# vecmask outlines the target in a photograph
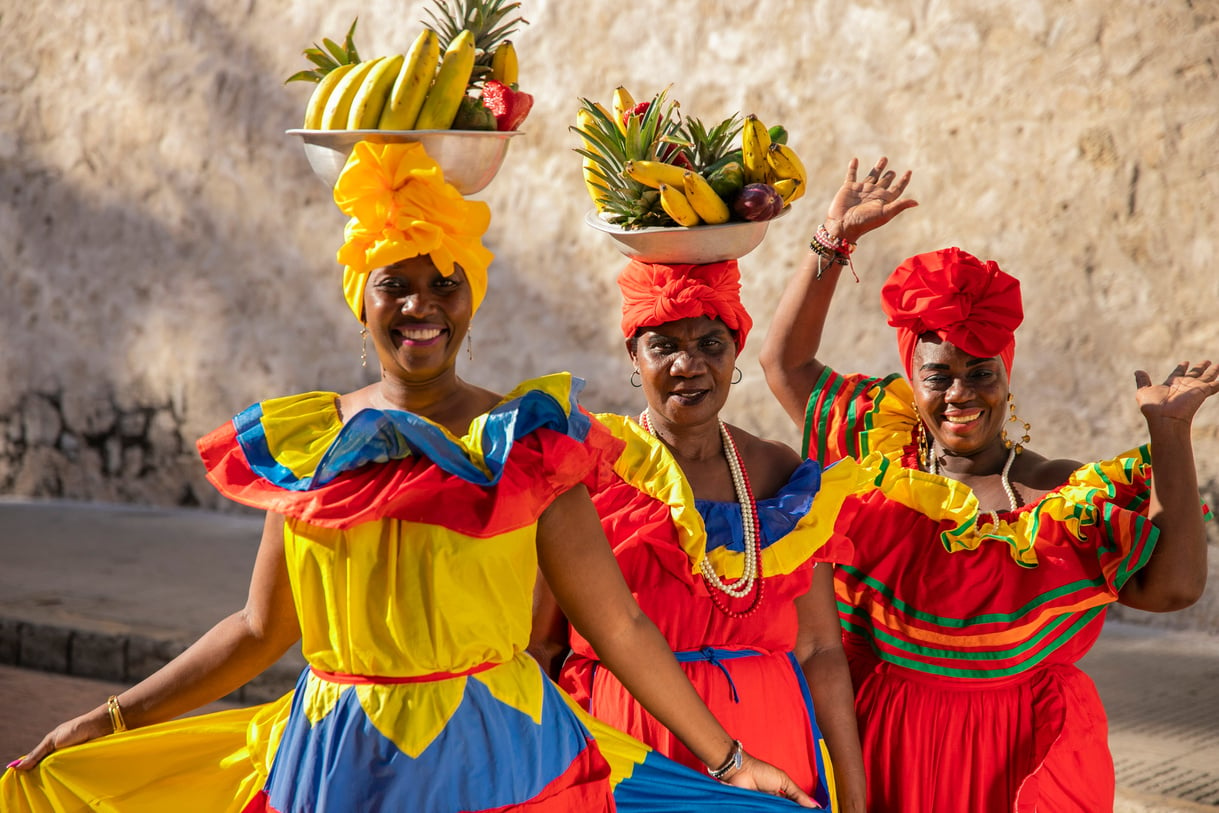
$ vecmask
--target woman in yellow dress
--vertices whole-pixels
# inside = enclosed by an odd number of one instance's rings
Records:
[[[382,369],[380,381],[351,393],[314,392],[260,402],[199,442],[210,481],[229,498],[268,511],[247,604],[151,677],[53,731],[0,779],[0,801],[5,811],[115,810],[370,811],[762,810],[792,805],[752,789],[812,804],[784,773],[746,754],[701,702],[654,626],[638,608],[623,581],[582,481],[607,435],[576,404],[581,382],[563,373],[526,382],[504,396],[457,377],[456,359],[483,294],[491,255],[480,242],[490,219],[486,204],[463,200],[419,144],[357,145],[335,189],[335,201],[350,218],[340,256],[346,300],[371,337]],[[527,655],[534,581],[539,565],[567,615],[598,648],[607,667],[725,783],[667,761],[580,711]],[[171,719],[231,692],[271,664],[300,639],[308,665],[293,692],[272,704],[183,720]]]

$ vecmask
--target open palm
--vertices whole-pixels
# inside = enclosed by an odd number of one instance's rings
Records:
[[[1189,421],[1204,401],[1219,392],[1219,364],[1213,364],[1208,360],[1191,366],[1186,362],[1179,363],[1161,385],[1153,385],[1147,372],[1140,370],[1135,373],[1137,387],[1136,399],[1144,416]]]

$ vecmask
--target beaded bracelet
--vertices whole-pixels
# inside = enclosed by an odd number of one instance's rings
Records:
[[[722,781],[730,771],[739,770],[743,764],[743,746],[739,740],[734,740],[732,749],[722,764],[717,769],[707,768],[707,772],[712,778]]]
[[[826,260],[831,264],[836,263],[842,266],[850,265],[856,282],[860,281],[850,260],[851,255],[856,248],[856,244],[851,243],[843,238],[832,238],[823,224],[818,227],[808,247],[819,257],[816,279],[820,279],[825,269],[822,265],[821,260]]]
[[[127,726],[123,718],[121,708],[117,696],[111,695],[107,701],[107,711],[112,725],[113,733],[119,733],[127,730]]]

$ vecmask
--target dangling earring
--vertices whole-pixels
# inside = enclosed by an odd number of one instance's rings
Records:
[[[730,384],[734,385],[739,383],[743,378],[743,374],[739,367],[734,367],[735,373],[734,377],[731,381]]]
[[[365,369],[367,366],[367,354],[366,343],[368,334],[368,330],[366,326],[363,326],[361,332],[362,347],[361,354],[361,364]]]
[[[471,363],[473,361],[472,348],[472,322],[467,329],[467,353],[468,359]]]
[[[638,368],[635,368],[630,376],[629,381],[633,388],[641,388],[642,384],[641,383],[640,372]]]
[[[912,401],[911,405],[916,416],[917,424],[915,441],[920,468],[931,473],[936,473],[938,466],[934,456],[933,445],[926,427],[919,414],[916,404]]]
[[[1017,415],[1013,397],[1010,391],[1007,397],[1010,415],[1009,422],[1019,422],[1023,424],[1023,435],[1018,443],[1014,443],[1008,436],[1006,426],[1001,433],[1001,438],[1006,449],[1012,449],[1014,444],[1016,455],[1022,453],[1025,444],[1029,443],[1030,439],[1029,432],[1032,426]]]

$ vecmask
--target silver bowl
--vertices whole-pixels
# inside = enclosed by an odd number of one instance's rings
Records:
[[[374,130],[317,130],[293,129],[285,132],[302,138],[307,159],[316,175],[329,186],[334,186],[355,144],[361,141],[380,143],[419,142],[443,170],[446,181],[452,184],[465,196],[484,189],[496,175],[505,157],[511,137],[519,135],[521,131],[422,130],[410,131]]]
[[[631,258],[645,262],[675,264],[704,264],[741,258],[758,246],[764,237],[770,222],[787,214],[790,207],[785,207],[776,218],[765,221],[734,221],[717,225],[658,227],[635,229],[625,229],[607,222],[594,209],[586,215],[585,222],[590,226],[609,235],[621,253]]]

